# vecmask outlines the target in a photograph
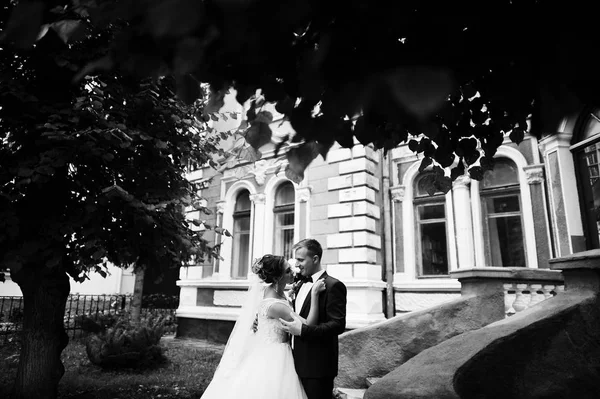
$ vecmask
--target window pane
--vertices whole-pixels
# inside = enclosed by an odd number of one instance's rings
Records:
[[[285,229],[287,230],[283,230],[283,246],[282,255],[288,259],[292,258],[293,254],[292,252],[292,248],[294,243],[294,233],[293,229]]]
[[[248,216],[237,216],[239,217],[234,217],[234,231],[240,232],[249,231],[250,229],[250,217]]]
[[[444,275],[448,274],[447,248],[446,231],[445,222],[423,224],[420,226],[421,234],[421,249],[422,271],[422,275]]]
[[[495,159],[494,168],[485,172],[483,179],[481,183],[482,188],[486,188],[501,187],[509,185],[517,185],[519,182],[518,173],[518,169],[515,163],[508,159],[504,158]]]
[[[292,249],[294,238],[294,212],[286,212],[284,213],[275,213],[275,249],[276,253],[286,257],[292,257]]]
[[[232,262],[232,278],[246,278],[248,274],[249,260],[249,253],[250,233],[234,233],[233,248],[234,252]]]
[[[491,259],[492,263],[491,266],[509,266],[524,267],[526,266],[524,250],[522,225],[520,216],[504,216],[506,217],[492,218],[488,220],[489,226]]]
[[[234,212],[245,211],[249,211],[251,208],[251,203],[248,191],[243,191],[237,196]]]
[[[418,206],[418,214],[419,220],[436,219],[445,219],[445,204],[433,204],[431,205],[422,205]]]
[[[277,227],[290,226],[294,226],[294,213],[289,212],[291,213],[280,213],[276,214],[276,225]]]
[[[494,214],[512,212],[519,212],[520,210],[519,195],[512,195],[514,196],[490,197],[485,198],[486,205],[488,214]]]
[[[275,206],[294,204],[295,200],[295,190],[291,182],[287,182],[282,184],[278,188],[276,192],[275,199]]]

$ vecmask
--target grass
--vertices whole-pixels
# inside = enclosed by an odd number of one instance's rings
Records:
[[[180,344],[170,344],[165,346],[165,354],[168,360],[166,364],[155,369],[139,371],[134,370],[106,371],[90,363],[87,357],[83,340],[72,340],[62,354],[62,358],[66,371],[59,385],[59,399],[112,399],[121,398],[142,399],[159,398],[164,399],[177,398],[182,399],[199,398],[212,378],[222,353],[222,348],[201,348]],[[16,343],[0,346],[0,397],[5,398],[10,390],[16,374],[16,361],[20,349]]]

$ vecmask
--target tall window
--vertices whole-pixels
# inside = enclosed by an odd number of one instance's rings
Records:
[[[586,248],[591,249],[600,248],[600,120],[600,111],[597,110],[584,116],[582,120],[582,125],[577,137],[577,142],[572,147],[576,163],[577,178],[580,200],[580,206],[584,231],[586,239]]]
[[[240,279],[247,278],[250,260],[250,236],[251,214],[251,203],[248,191],[244,190],[237,196],[233,216],[233,245],[232,268],[232,278],[236,278]]]
[[[418,273],[419,277],[427,277],[444,275],[448,275],[449,268],[448,263],[448,246],[446,222],[445,196],[441,193],[437,193],[431,197],[426,190],[427,180],[432,178],[431,174],[420,175],[416,180],[414,189],[415,195],[414,203],[415,209],[417,256]]]
[[[481,194],[483,218],[485,224],[484,229],[484,237],[486,257],[489,266],[526,267],[523,228],[518,170],[516,164],[507,158],[497,158],[493,170],[487,171],[481,183]]]
[[[274,209],[273,208],[275,222],[274,231],[275,244],[274,248],[276,254],[280,254],[288,258],[293,257],[292,248],[294,241],[294,227],[295,217],[294,213],[295,195],[295,190],[291,182],[285,182],[278,187],[275,194]]]

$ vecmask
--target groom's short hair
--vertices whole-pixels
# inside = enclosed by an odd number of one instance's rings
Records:
[[[312,256],[317,255],[321,261],[322,257],[323,252],[321,244],[318,241],[314,239],[303,239],[297,243],[293,246],[294,251],[300,248],[306,248],[307,251],[311,253]]]

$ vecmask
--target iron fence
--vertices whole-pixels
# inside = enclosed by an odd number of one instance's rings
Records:
[[[132,295],[88,295],[70,294],[67,300],[64,319],[65,329],[71,338],[82,337],[89,332],[96,332],[100,329],[113,323],[120,318],[125,318],[129,316],[132,305]],[[178,297],[156,294],[142,297],[141,319],[161,319],[164,326],[164,335],[170,335],[175,334],[177,326],[176,322],[175,311],[178,305]],[[22,330],[23,316],[23,298],[12,296],[0,296],[0,344],[5,344],[17,338]]]

